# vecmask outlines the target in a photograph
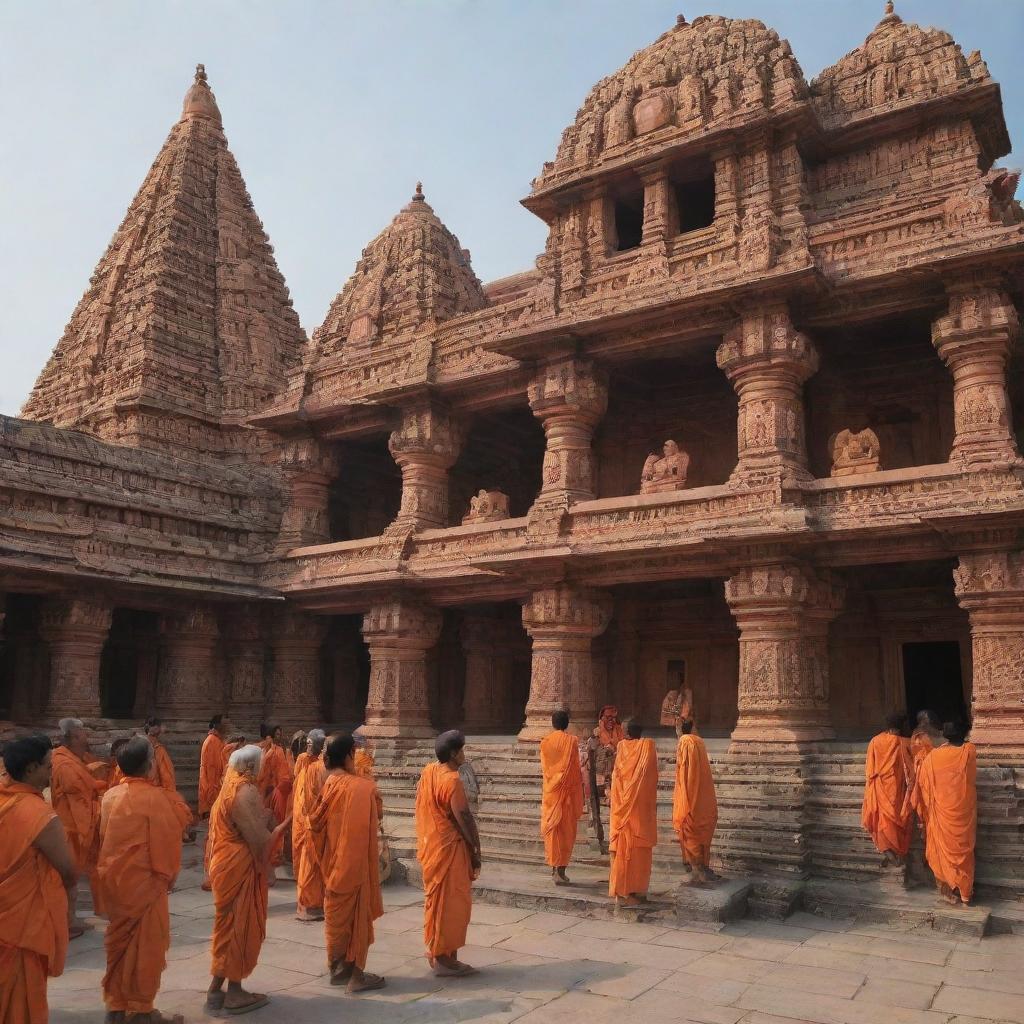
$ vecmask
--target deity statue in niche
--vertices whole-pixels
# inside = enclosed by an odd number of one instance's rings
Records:
[[[461,521],[463,525],[476,522],[487,522],[509,518],[509,500],[507,495],[500,491],[481,489],[478,494],[471,497],[469,510]]]
[[[673,686],[666,694],[661,705],[660,725],[674,728],[677,736],[681,735],[681,726],[684,721],[695,722],[695,713],[692,689],[686,683],[685,662],[670,662],[670,670],[677,666]]]
[[[664,443],[662,456],[651,453],[645,461],[641,476],[640,494],[677,490],[685,488],[688,468],[690,460],[689,455],[677,445],[675,441],[670,439]]]
[[[831,477],[839,477],[878,471],[880,467],[880,447],[878,438],[873,430],[867,428],[855,433],[846,428],[834,436],[831,442],[832,462]]]

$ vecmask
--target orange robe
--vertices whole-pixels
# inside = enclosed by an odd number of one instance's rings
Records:
[[[911,823],[903,813],[911,770],[908,740],[890,733],[881,733],[871,740],[868,747],[865,766],[865,787],[861,818],[863,827],[870,835],[879,852],[891,851],[902,857],[908,853],[912,831]]]
[[[231,814],[238,793],[244,786],[252,784],[246,776],[229,767],[210,817],[210,854],[209,873],[215,909],[215,915],[211,940],[211,974],[238,983],[254,971],[265,936],[268,905],[268,859],[257,860],[234,823]]]
[[[292,766],[292,772],[293,784],[297,784],[297,780],[314,759],[312,754],[307,751],[302,751],[295,760]]]
[[[964,902],[970,901],[973,893],[977,820],[977,798],[976,789],[977,755],[975,746],[968,742],[960,746],[944,745],[933,750],[923,761],[920,776],[920,784],[926,834],[925,857],[936,879],[952,889],[958,889]]]
[[[157,739],[150,737],[150,743],[153,749],[154,767],[154,775],[153,780],[155,784],[171,792],[177,792],[175,768],[169,754],[164,745]]]
[[[542,773],[541,833],[544,841],[546,863],[553,867],[564,867],[569,864],[576,839],[578,824],[583,807],[583,788],[579,757],[578,738],[556,729],[540,742],[540,756]]]
[[[673,826],[678,835],[683,857],[688,864],[705,868],[710,864],[710,850],[718,819],[718,810],[713,777],[705,745],[701,738],[691,733],[682,735],[677,746],[676,778],[673,799]]]
[[[911,780],[903,810],[904,817],[909,821],[915,813],[919,821],[923,823],[923,809],[920,797],[920,769],[925,759],[934,747],[931,737],[927,731],[922,729],[915,729],[910,739],[909,744],[911,763]]]
[[[285,782],[290,782],[292,775],[286,752],[277,744],[272,742],[269,749],[260,744],[263,753],[260,771],[256,782],[261,798],[268,809],[274,811],[274,795]],[[278,824],[282,821],[284,817],[276,817]]]
[[[226,744],[215,730],[210,730],[201,748],[198,793],[198,810],[201,815],[208,814],[213,805],[222,783],[227,761]]]
[[[32,845],[56,814],[37,791],[27,785],[8,779],[0,788],[0,1020],[5,1024],[46,1024],[48,1017],[46,993],[47,977],[58,977],[63,970],[68,940],[68,908],[66,891],[59,875],[45,856]]]
[[[102,802],[100,828],[101,843],[97,870],[110,920],[104,938],[108,966],[102,984],[107,1011],[143,1014],[152,1012],[170,942],[168,890],[181,868],[181,832],[192,815],[182,799],[144,778],[128,777],[124,784],[107,793]]]
[[[95,770],[66,747],[61,746],[53,750],[50,788],[52,804],[64,827],[70,849],[79,874],[88,876],[93,893],[94,909],[97,914],[104,914],[100,889],[94,880],[99,844],[100,799],[107,788],[107,779],[97,777],[98,761],[92,761]]]
[[[342,963],[354,963],[359,970],[365,969],[369,948],[374,940],[373,922],[383,914],[379,875],[378,821],[375,783],[360,776],[343,772],[333,772],[326,777],[319,801],[310,819],[310,828],[315,837],[323,879],[326,947],[329,968]]]
[[[649,887],[654,847],[657,842],[657,809],[658,759],[653,739],[624,739],[618,743],[611,785],[609,843],[613,856],[609,879],[609,895],[615,897],[646,893]]]
[[[296,902],[299,909],[321,908],[324,904],[324,884],[313,836],[310,830],[310,819],[316,808],[327,776],[326,768],[322,759],[311,759],[296,778],[294,794],[292,832],[293,871],[296,883]]]
[[[357,748],[354,757],[354,766],[356,773],[365,778],[375,780],[375,761],[372,754],[364,749]]]
[[[422,869],[424,895],[424,941],[430,957],[453,956],[465,943],[472,907],[472,869],[470,849],[452,818],[452,800],[457,795],[466,801],[462,782],[458,770],[436,761],[423,767],[417,788],[415,811],[418,859]]]
[[[125,776],[116,761],[113,761],[111,765],[109,779],[107,786],[107,791],[111,790],[125,781]]]

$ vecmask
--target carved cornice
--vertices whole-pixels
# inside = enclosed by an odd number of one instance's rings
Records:
[[[86,634],[92,632],[105,637],[110,627],[112,616],[112,607],[106,599],[91,597],[56,598],[45,603],[41,611],[40,629],[45,638],[52,641],[71,634]]]

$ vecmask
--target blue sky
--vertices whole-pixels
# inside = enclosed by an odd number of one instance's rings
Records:
[[[707,9],[679,0],[344,0],[332,3],[303,0],[2,0],[0,11],[0,342],[4,357],[0,412],[15,415],[68,319],[98,260],[175,119],[197,62],[204,62],[223,114],[228,139],[270,237],[307,333],[319,324],[365,245],[407,200],[419,178],[434,209],[472,252],[474,268],[484,281],[527,269],[544,244],[544,225],[518,204],[544,160],[553,158],[562,131],[592,86],[673,24],[677,13],[758,17],[789,39],[808,79],[859,44],[883,15],[884,0],[716,0]],[[969,51],[980,48],[1002,90],[1011,140],[1024,146],[1024,81],[1018,64],[1024,40],[1024,3],[1014,0],[896,0],[903,19],[944,27]]]

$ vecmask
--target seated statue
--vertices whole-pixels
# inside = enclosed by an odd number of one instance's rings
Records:
[[[469,510],[462,520],[463,525],[471,523],[501,520],[509,517],[509,500],[507,495],[500,491],[481,489],[477,495],[471,497]]]
[[[667,440],[663,447],[663,456],[659,458],[656,454],[650,454],[645,462],[641,476],[640,494],[677,490],[685,488],[689,461],[689,455],[680,449],[674,440]]]
[[[874,472],[880,470],[880,447],[877,435],[871,429],[867,428],[855,433],[846,428],[834,436],[831,444],[832,454],[831,477],[839,477]]]

